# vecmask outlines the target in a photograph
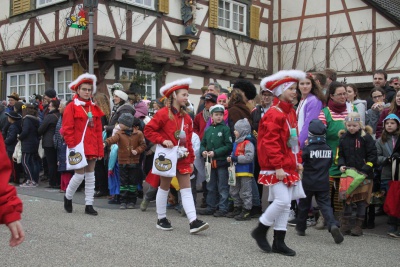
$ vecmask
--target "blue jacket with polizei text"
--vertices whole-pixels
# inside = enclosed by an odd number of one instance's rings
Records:
[[[239,143],[235,142],[233,146],[232,157],[231,155],[232,161],[236,163],[235,168],[236,176],[239,177],[253,177],[254,169],[254,146],[251,141],[247,140],[243,140],[245,141]]]
[[[302,183],[304,190],[313,191],[329,191],[329,169],[332,163],[332,151],[330,147],[323,141],[312,143],[304,147],[302,154],[303,164],[303,176]]]

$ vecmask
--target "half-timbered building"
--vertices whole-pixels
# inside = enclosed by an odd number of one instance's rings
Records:
[[[94,15],[94,69],[99,81],[99,91],[107,92],[106,84],[121,82],[127,89],[132,81],[140,81],[143,88],[142,95],[152,99],[158,96],[157,90],[162,84],[182,77],[191,76],[194,82],[190,91],[192,100],[196,103],[202,86],[217,80],[225,89],[237,78],[246,78],[257,84],[261,78],[277,70],[294,68],[315,71],[331,68],[336,69],[341,77],[346,77],[347,81],[356,83],[371,82],[371,73],[377,69],[386,69],[390,75],[399,74],[400,0],[194,0],[100,0]],[[82,20],[81,0],[2,0],[0,11],[0,55],[1,99],[13,91],[26,98],[35,93],[42,94],[46,88],[54,88],[60,97],[67,99],[72,96],[66,85],[78,75],[88,69],[88,43],[87,16]]]

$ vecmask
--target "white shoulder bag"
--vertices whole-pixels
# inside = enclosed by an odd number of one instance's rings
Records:
[[[76,146],[72,148],[67,147],[66,151],[67,165],[67,170],[75,170],[83,168],[87,166],[88,164],[85,156],[84,147],[84,138],[89,121],[88,119],[80,143]]]

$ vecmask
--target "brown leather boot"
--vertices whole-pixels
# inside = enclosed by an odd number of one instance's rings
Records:
[[[347,235],[351,234],[351,233],[350,216],[343,216],[340,221],[341,223],[340,230],[343,235]]]
[[[357,217],[356,220],[356,222],[354,228],[351,229],[351,235],[354,236],[362,236],[363,234],[362,226],[364,219],[364,218]]]

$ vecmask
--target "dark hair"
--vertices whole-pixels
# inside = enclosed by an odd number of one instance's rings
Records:
[[[38,94],[39,95],[35,95],[35,100],[43,101],[42,100],[42,96]]]
[[[387,80],[387,74],[383,69],[379,69],[373,72],[373,76],[374,78],[375,74],[383,74],[384,75],[384,79]]]
[[[315,80],[318,80],[320,82],[321,86],[325,86],[327,78],[326,75],[320,72],[315,73],[312,75],[315,75]]]
[[[372,94],[375,92],[381,92],[384,97],[385,93],[385,90],[380,87],[374,87],[372,90],[371,88],[370,95],[372,98]]]
[[[14,107],[15,111],[19,114],[22,114],[22,108],[24,105],[24,103],[22,102],[17,101],[14,105]]]
[[[382,144],[387,142],[388,140],[388,135],[390,135],[386,132],[385,125],[386,119],[383,124],[383,128],[381,136],[381,142]],[[396,120],[395,120],[397,124],[397,129],[393,134],[397,136],[399,136],[400,134],[400,126],[398,121]]]
[[[58,110],[60,105],[60,101],[56,99],[57,100],[51,100],[49,104],[51,103],[53,107],[54,108]]]
[[[25,117],[27,115],[31,115],[37,117],[38,113],[37,108],[37,106],[31,104],[27,104],[26,103],[25,108],[22,109],[22,117]]]
[[[324,96],[320,87],[315,81],[312,75],[311,74],[307,74],[306,79],[308,79],[310,80],[312,85],[310,93],[317,97],[320,101],[324,103],[325,99],[325,96]],[[297,88],[299,91],[299,86],[300,80],[297,84]]]
[[[336,81],[337,79],[337,74],[335,70],[333,69],[327,68],[326,70],[325,68],[326,77],[331,79],[332,81]]]
[[[134,117],[133,122],[133,127],[140,127],[141,126],[141,122],[140,119],[139,119],[136,117]]]
[[[332,82],[329,86],[327,91],[326,92],[326,102],[327,104],[330,98],[330,95],[334,95],[336,91],[336,89],[340,87],[344,87],[344,89],[346,85],[341,83],[342,82],[333,81],[335,82]]]
[[[358,99],[358,89],[356,85],[355,84],[351,84],[352,83],[344,85],[347,87],[351,87],[353,90],[355,94],[355,96],[354,100]]]

